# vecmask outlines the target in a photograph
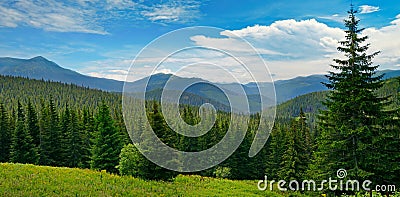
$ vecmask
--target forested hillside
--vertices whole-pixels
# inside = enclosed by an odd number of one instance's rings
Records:
[[[21,77],[0,76],[0,99],[3,104],[5,104],[6,109],[9,110],[16,107],[16,102],[26,103],[30,100],[35,107],[39,107],[42,102],[49,102],[52,98],[55,102],[56,109],[62,109],[68,103],[69,107],[82,109],[84,108],[95,109],[96,106],[103,101],[113,109],[119,109],[121,104],[121,95],[118,93],[111,93],[99,90],[92,89],[72,84],[68,84],[56,82],[53,82],[42,80],[29,79]]]
[[[1,76],[0,113],[0,138],[2,149],[1,162],[14,162],[38,164],[42,165],[105,169],[109,172],[118,173],[119,154],[122,147],[130,142],[121,113],[121,95],[116,93],[110,93],[62,83],[28,79],[19,77],[7,77]],[[165,139],[172,147],[182,150],[192,151],[206,149],[219,141],[224,135],[228,127],[230,114],[223,112],[218,112],[216,124],[207,135],[193,139],[178,135],[173,135],[170,129],[163,120],[158,102],[149,101],[148,114],[152,127],[157,128],[156,132],[169,134]],[[264,170],[262,156],[251,158],[241,158],[243,153],[247,153],[254,135],[255,126],[251,127],[243,145],[238,152],[221,165],[209,170],[197,173],[209,176],[220,176],[241,179],[255,179],[262,175]],[[194,124],[200,120],[197,107],[182,105],[181,110],[182,117],[190,124]],[[153,165],[153,169],[148,168],[144,178],[168,179],[176,175],[176,173],[170,173]],[[217,170],[222,168],[231,170],[220,175]],[[239,160],[248,162],[242,163],[242,168],[236,165]],[[150,162],[141,155],[140,159],[144,162]],[[257,121],[254,117],[251,123],[255,125]],[[104,149],[111,151],[105,156]],[[107,141],[109,149],[103,147]]]
[[[109,172],[127,174],[150,179],[170,179],[177,174],[160,168],[148,161],[131,146],[127,146],[130,142],[125,127],[121,113],[121,99],[119,94],[106,92],[65,84],[15,77],[0,77],[2,83],[0,102],[0,127],[1,133],[0,138],[2,149],[1,162],[14,162],[56,166],[61,166],[100,169],[105,169]],[[256,157],[250,158],[247,155],[259,121],[259,116],[255,114],[251,118],[248,133],[238,150],[226,161],[211,169],[195,173],[200,175],[238,179],[258,179],[263,177],[265,170],[272,169],[266,165],[272,162],[278,165],[281,160],[268,160],[267,153],[274,149],[269,144],[276,146],[275,140],[285,142],[287,136],[292,136],[289,124],[276,127],[268,144]],[[148,114],[152,126],[160,136],[165,136],[163,140],[171,146],[180,150],[195,151],[207,149],[217,143],[225,134],[230,123],[230,114],[225,112],[218,112],[215,125],[206,135],[196,138],[191,138],[174,134],[164,122],[157,102],[149,101]],[[195,124],[200,121],[197,107],[182,105],[181,112],[183,119],[190,124]],[[131,158],[132,153],[149,167],[134,169],[125,167],[131,162],[126,163],[126,158]],[[307,136],[312,135],[304,133],[309,130],[304,126],[306,121],[303,114],[299,120],[293,119],[291,125],[302,124],[301,131]],[[104,146],[109,147],[109,151],[104,159]],[[274,153],[275,157],[280,158],[279,153]],[[311,144],[303,144],[304,148]],[[116,165],[121,165],[117,170]],[[283,134],[278,136],[278,132]]]
[[[320,110],[327,110],[323,103],[327,98],[328,91],[322,91],[320,92],[314,92],[299,96],[295,98],[278,105],[276,109],[277,115],[277,121],[286,122],[293,118],[298,116],[302,107],[309,121],[311,127],[315,126],[315,122]],[[376,94],[380,97],[389,97],[390,105],[386,106],[387,110],[395,109],[399,107],[400,102],[399,98],[400,86],[400,76],[395,78],[388,79],[383,82],[383,86],[376,91]]]

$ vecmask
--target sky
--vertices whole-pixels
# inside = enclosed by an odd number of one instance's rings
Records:
[[[336,50],[339,41],[344,39],[344,20],[350,7],[350,0],[314,1],[310,0],[291,1],[251,0],[244,1],[212,0],[201,1],[193,0],[90,0],[61,1],[51,0],[14,0],[12,1],[0,1],[0,57],[31,58],[40,55],[64,67],[86,75],[122,80],[126,79],[127,74],[134,74],[128,80],[137,80],[153,72],[171,73],[187,77],[199,77],[218,82],[231,82],[238,78],[245,82],[254,81],[253,75],[260,75],[259,80],[266,80],[270,78],[261,76],[268,74],[275,80],[279,80],[314,74],[325,74],[329,69],[333,58],[341,57]],[[400,1],[366,0],[353,0],[354,9],[358,10],[357,16],[360,20],[360,28],[365,28],[362,34],[370,36],[367,43],[371,43],[370,51],[382,51],[373,61],[383,69],[400,69]],[[240,67],[233,54],[251,66],[250,72]],[[169,57],[162,65],[155,61],[162,57]],[[177,53],[174,50],[192,46],[192,49]],[[129,70],[135,58],[142,61]],[[144,53],[151,56],[143,57]]]

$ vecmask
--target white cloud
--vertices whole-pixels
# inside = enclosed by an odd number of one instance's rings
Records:
[[[400,65],[400,40],[397,38],[400,34],[400,14],[396,16],[396,19],[391,22],[391,24],[378,29],[374,28],[369,28],[364,30],[363,34],[368,35],[370,39],[366,41],[371,43],[370,51],[381,51],[381,53],[376,57],[374,61],[378,64],[382,65],[383,68],[396,68],[396,65]]]
[[[7,27],[30,26],[48,31],[65,32],[76,32],[100,34],[107,34],[101,26],[93,19],[95,12],[92,10],[85,9],[81,7],[75,7],[53,0],[35,1],[37,0],[27,0],[23,1],[19,1],[0,4],[0,8],[1,12],[5,11],[4,15],[10,15],[7,17],[0,17],[0,23]]]
[[[238,35],[247,40],[262,54],[271,72],[276,75],[274,77],[275,80],[292,78],[301,75],[322,74],[332,69],[328,66],[332,63],[332,58],[342,58],[342,54],[337,51],[338,41],[345,39],[345,34],[342,29],[330,27],[313,19],[300,21],[290,20],[277,21],[268,26],[257,25],[251,26],[241,29],[221,32],[221,35],[228,36],[224,38],[211,38],[200,35],[191,38],[199,45],[213,45],[218,46],[228,50],[242,50],[241,46],[236,44],[236,40],[228,34],[231,33]],[[396,65],[400,65],[400,40],[396,38],[400,35],[400,13],[390,25],[378,29],[374,28],[367,28],[363,33],[371,38],[365,43],[371,43],[370,52],[381,50],[382,53],[375,58],[374,63],[382,65],[379,69],[391,69],[396,68]],[[266,53],[261,52],[266,50]]]
[[[83,74],[95,77],[107,78],[112,79],[123,81],[124,81],[128,72],[128,69],[130,64],[130,60],[112,59],[106,59],[104,60],[90,61],[83,64],[81,68],[77,71]]]
[[[172,22],[182,22],[182,23],[191,21],[193,19],[197,18],[199,15],[199,3],[195,1],[186,1],[185,3],[172,1],[172,2],[161,4],[156,5],[146,8],[140,13],[149,20],[155,22],[167,23]]]
[[[20,13],[12,9],[9,9],[0,5],[0,28],[1,26],[8,27],[17,27],[18,25],[17,23],[23,20],[23,15]]]
[[[134,71],[129,72],[130,65],[131,65],[132,61],[131,59],[105,59],[103,60],[91,61],[84,63],[78,71],[83,74],[95,77],[107,78],[122,81],[126,81],[128,73],[129,73],[129,81],[133,81],[141,79],[148,76],[148,73],[150,73],[154,70],[152,66],[135,67]],[[174,74],[174,73],[171,69],[160,66],[154,73]],[[152,63],[150,60],[148,63]]]
[[[337,22],[342,23],[346,17],[347,16],[336,14],[334,14],[330,16],[320,16],[317,18],[329,20]]]
[[[253,52],[253,50],[248,51],[250,50],[249,49],[245,43],[241,40],[239,40],[234,37],[227,36],[229,37],[227,38],[213,38],[202,35],[199,35],[189,38],[193,41],[198,45],[201,46],[207,46],[226,51],[233,51],[246,53],[247,52]],[[275,51],[263,48],[258,48],[258,52],[261,54],[270,55],[285,55],[281,53],[276,51]],[[226,34],[231,34],[226,32],[222,32],[221,35]]]
[[[126,9],[130,8],[131,9],[137,6],[138,4],[135,2],[131,0],[106,0],[107,4],[107,8],[110,9]]]
[[[90,73],[85,73],[88,75],[94,77],[103,78],[112,79],[120,81],[124,81],[126,75],[122,75],[118,73],[114,74],[113,72],[88,72]]]
[[[380,10],[380,8],[376,6],[365,5],[361,5],[360,7],[359,5],[360,13],[361,14],[366,14],[376,12]]]
[[[241,50],[244,48],[239,43],[232,35],[233,34],[242,37],[248,41],[263,55],[264,55],[267,61],[281,60],[284,59],[290,60],[301,59],[315,59],[331,53],[336,50],[337,44],[340,39],[344,38],[344,33],[341,29],[329,27],[325,24],[319,22],[314,19],[297,21],[292,19],[286,20],[277,21],[268,26],[259,25],[249,26],[245,28],[237,30],[227,30],[220,33],[227,38],[209,38],[201,35],[190,38],[199,45],[208,45],[225,48],[229,50]]]
[[[15,1],[8,1],[0,2],[0,27],[6,27],[15,28],[19,26],[30,26],[48,31],[63,32],[74,32],[98,34],[108,34],[105,28],[110,21],[130,21],[128,22],[146,20],[156,22],[160,22],[164,24],[171,23],[184,23],[189,22],[199,16],[199,8],[200,4],[196,1],[177,1],[173,0],[167,1],[161,1],[157,4],[151,5],[146,5],[144,1],[135,2],[131,0],[108,0],[104,1],[96,0],[91,1],[85,0],[81,0],[75,1],[71,0],[67,1],[49,0],[19,0]]]

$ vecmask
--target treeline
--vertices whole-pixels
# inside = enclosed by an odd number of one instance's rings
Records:
[[[103,146],[103,141],[98,141],[97,139],[110,133],[119,135],[112,142],[116,150],[116,158],[115,162],[118,163],[119,150],[124,144],[129,142],[129,138],[125,129],[121,115],[115,114],[113,119],[107,105],[103,103],[98,108],[96,112],[92,109],[86,107],[80,108],[73,108],[66,104],[64,108],[58,110],[51,98],[49,101],[42,101],[40,107],[36,108],[31,102],[25,103],[17,102],[14,110],[6,110],[3,103],[0,103],[0,143],[1,149],[0,162],[28,163],[41,165],[75,167],[100,169],[99,164],[96,162],[97,156],[96,148]],[[112,173],[117,171],[113,168],[108,168]],[[110,132],[103,134],[104,131]],[[112,161],[111,156],[109,161]]]
[[[38,109],[30,102],[25,103],[17,102],[10,110],[6,110],[4,104],[0,103],[0,145],[2,149],[0,157],[0,162],[28,163],[41,165],[86,168],[105,170],[112,173],[116,173],[149,179],[171,179],[178,173],[161,168],[145,158],[132,144],[125,127],[121,112],[112,114],[108,106],[103,101],[96,109],[72,107],[67,104],[61,109],[57,108],[51,98],[48,102],[43,101]],[[248,158],[248,152],[259,125],[259,115],[257,114],[251,116],[246,135],[238,149],[225,161],[219,165],[207,170],[190,174],[198,174],[204,176],[229,178],[234,179],[261,179],[265,173],[274,174],[277,168],[282,173],[290,170],[291,165],[281,166],[284,162],[296,160],[292,151],[297,151],[296,157],[300,156],[302,161],[310,156],[313,138],[306,123],[306,116],[302,112],[300,117],[292,120],[291,126],[276,126],[265,148],[256,157]],[[148,101],[148,117],[151,127],[160,139],[169,146],[179,150],[193,152],[207,149],[218,143],[225,135],[229,127],[232,114],[224,112],[217,112],[216,121],[212,129],[203,136],[195,138],[183,136],[171,130],[165,121],[158,102],[154,101]],[[194,125],[201,121],[198,107],[188,106],[182,106],[180,112],[183,119],[187,124]],[[145,125],[141,120],[136,124]]]
[[[0,76],[1,86],[0,100],[3,104],[1,115],[1,137],[3,149],[1,162],[12,162],[33,163],[43,165],[91,168],[91,162],[93,158],[94,144],[100,132],[99,126],[104,125],[104,120],[109,120],[107,128],[112,128],[109,133],[118,132],[120,143],[110,144],[111,149],[119,153],[124,145],[131,143],[124,124],[121,109],[121,95],[117,93],[110,93],[86,88],[70,84],[65,84],[40,80],[35,80],[18,77]],[[205,176],[215,176],[236,179],[260,179],[265,174],[267,159],[266,155],[271,148],[267,146],[255,157],[249,159],[248,152],[258,126],[259,116],[256,114],[251,116],[247,135],[238,150],[226,161],[211,169],[196,173]],[[163,140],[176,149],[187,151],[196,151],[208,149],[220,141],[225,134],[229,127],[231,114],[219,111],[216,116],[216,123],[206,135],[197,138],[193,138],[175,134],[166,124],[158,102],[148,101],[148,115],[152,128],[159,133],[167,132]],[[28,145],[31,137],[34,145],[26,149],[33,155],[37,155],[29,160],[10,160],[11,146],[13,136],[27,136],[22,138]],[[134,175],[149,179],[168,178],[177,174],[172,173],[156,166],[140,154],[136,156],[146,168],[135,171],[142,173]],[[199,115],[199,108],[185,105],[181,107],[181,115],[185,122],[193,125],[198,123],[201,119]],[[105,169],[110,172],[130,174],[125,167],[118,162],[118,158],[114,158],[109,167],[100,169]],[[283,126],[277,126],[272,133],[271,139],[273,139],[276,132],[286,132],[286,123],[278,124]],[[99,110],[103,107],[108,106],[109,117],[100,119],[99,115],[106,113]],[[144,125],[143,120],[137,120],[137,125]],[[16,125],[20,125],[17,134]],[[114,168],[119,164],[120,169]],[[287,139],[278,139],[283,142]],[[131,172],[134,168],[129,167]]]
[[[56,107],[57,113],[60,113],[65,107],[68,104],[70,108],[76,109],[85,107],[92,110],[99,106],[103,102],[109,106],[112,112],[121,110],[121,93],[112,93],[80,86],[79,85],[41,80],[30,79],[22,77],[4,76],[0,76],[0,101],[3,103],[6,110],[15,110],[18,101],[25,104],[29,102],[38,110],[41,106],[43,101],[49,102],[51,98],[54,102],[54,106]]]

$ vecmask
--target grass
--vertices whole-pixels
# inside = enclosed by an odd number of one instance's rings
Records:
[[[273,196],[283,196],[279,194],[269,191],[259,191],[257,187],[257,181],[237,181],[196,176],[186,176],[180,175],[170,182],[156,181],[147,181],[127,176],[121,176],[109,174],[105,172],[101,172],[84,169],[63,168],[40,166],[25,164],[0,163],[0,196]]]
[[[212,178],[197,176],[180,175],[170,182],[158,181],[148,181],[128,176],[120,176],[92,170],[57,167],[38,166],[27,164],[0,163],[0,196],[102,196],[266,196],[270,197],[289,196],[306,196],[298,193],[286,192],[282,192],[269,191],[261,191],[257,189],[257,180],[248,180],[242,181]],[[369,196],[368,193],[360,193],[356,196]],[[322,196],[316,193],[307,193],[312,196]],[[374,193],[373,197],[378,197],[382,195]],[[397,192],[394,196],[400,196]]]

